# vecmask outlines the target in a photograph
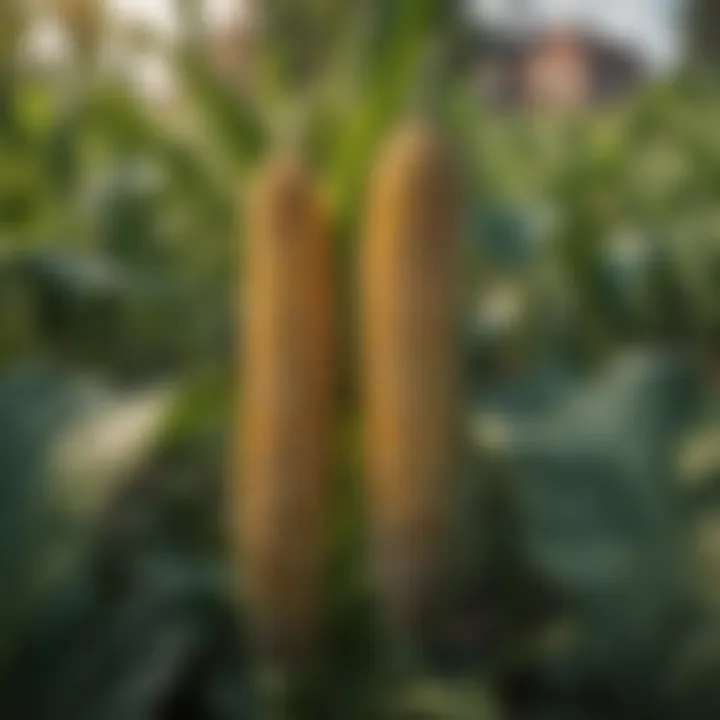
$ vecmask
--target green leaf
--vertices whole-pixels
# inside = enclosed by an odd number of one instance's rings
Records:
[[[561,594],[572,616],[581,621],[585,631],[583,662],[596,673],[613,677],[623,669],[622,657],[652,662],[656,643],[688,598],[680,554],[683,517],[675,465],[682,436],[692,417],[695,384],[690,368],[677,357],[647,354],[631,354],[618,360],[602,375],[558,399],[555,407],[536,414],[507,413],[505,423],[506,451],[520,514],[522,543],[533,565]]]
[[[4,661],[15,636],[31,618],[32,610],[42,593],[55,583],[87,550],[94,523],[112,500],[119,486],[148,455],[163,423],[172,396],[163,388],[131,395],[119,394],[97,381],[45,367],[24,366],[0,376],[0,463],[4,469],[0,486],[0,532],[3,550],[0,554],[0,573],[7,582],[0,604],[0,662]]]

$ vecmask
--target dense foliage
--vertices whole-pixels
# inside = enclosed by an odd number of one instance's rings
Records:
[[[238,283],[242,282],[243,199],[249,176],[273,147],[286,141],[303,145],[330,200],[335,230],[342,383],[334,451],[334,583],[324,653],[292,699],[300,717],[716,717],[720,706],[720,570],[718,353],[720,340],[720,91],[692,74],[653,81],[626,104],[572,117],[502,116],[483,106],[473,80],[471,45],[453,3],[429,0],[332,3],[274,0],[254,53],[254,84],[240,91],[216,72],[198,37],[158,50],[169,57],[182,90],[170,105],[149,102],[101,64],[84,34],[72,59],[47,67],[22,58],[22,9],[10,3],[0,11],[0,398],[0,682],[4,718],[257,718],[267,698],[245,651],[221,513],[232,396],[235,392]],[[458,462],[463,496],[457,498],[455,578],[447,589],[448,621],[435,632],[426,668],[434,679],[412,678],[406,699],[362,585],[355,307],[356,254],[367,179],[379,142],[408,111],[431,114],[453,144],[465,181],[462,290],[466,301],[458,335],[466,360],[467,451]]]

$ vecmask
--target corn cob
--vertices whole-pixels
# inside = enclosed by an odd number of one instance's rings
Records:
[[[242,576],[248,616],[260,650],[274,662],[291,662],[311,650],[317,633],[326,550],[328,483],[332,412],[331,265],[329,235],[324,212],[309,175],[299,158],[284,154],[271,161],[258,180],[248,210],[248,231],[243,398],[243,432],[240,497]]]
[[[456,395],[455,278],[454,242],[456,231],[457,200],[451,159],[432,129],[421,122],[413,121],[400,129],[381,156],[372,180],[362,261],[362,307],[366,477],[373,581],[385,617],[398,632],[417,633],[433,601],[433,589],[440,582],[452,482],[456,432],[455,399]]]

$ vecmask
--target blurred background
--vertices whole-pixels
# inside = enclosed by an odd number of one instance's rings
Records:
[[[720,94],[720,4],[708,0],[228,0],[1,0],[0,16],[0,714],[9,720],[118,720],[264,717],[235,596],[224,519],[228,451],[237,444],[231,421],[243,364],[239,338],[246,187],[272,148],[291,142],[303,148],[331,210],[338,323],[339,385],[333,449],[333,577],[325,658],[288,717],[329,718],[716,718],[720,712]],[[444,681],[420,686],[411,711],[393,707],[384,662],[360,580],[362,527],[355,277],[368,175],[381,142],[399,119],[418,111],[431,116],[453,148],[463,179],[459,334],[464,373],[460,508],[454,529],[458,580],[446,589],[451,621],[437,633],[431,664]]]

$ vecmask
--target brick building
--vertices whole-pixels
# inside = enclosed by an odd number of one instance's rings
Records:
[[[504,107],[530,106],[568,110],[597,105],[618,100],[630,93],[644,77],[646,70],[643,60],[630,45],[571,28],[554,28],[521,37],[495,34],[484,39],[480,68],[482,89],[485,96],[493,105]]]

